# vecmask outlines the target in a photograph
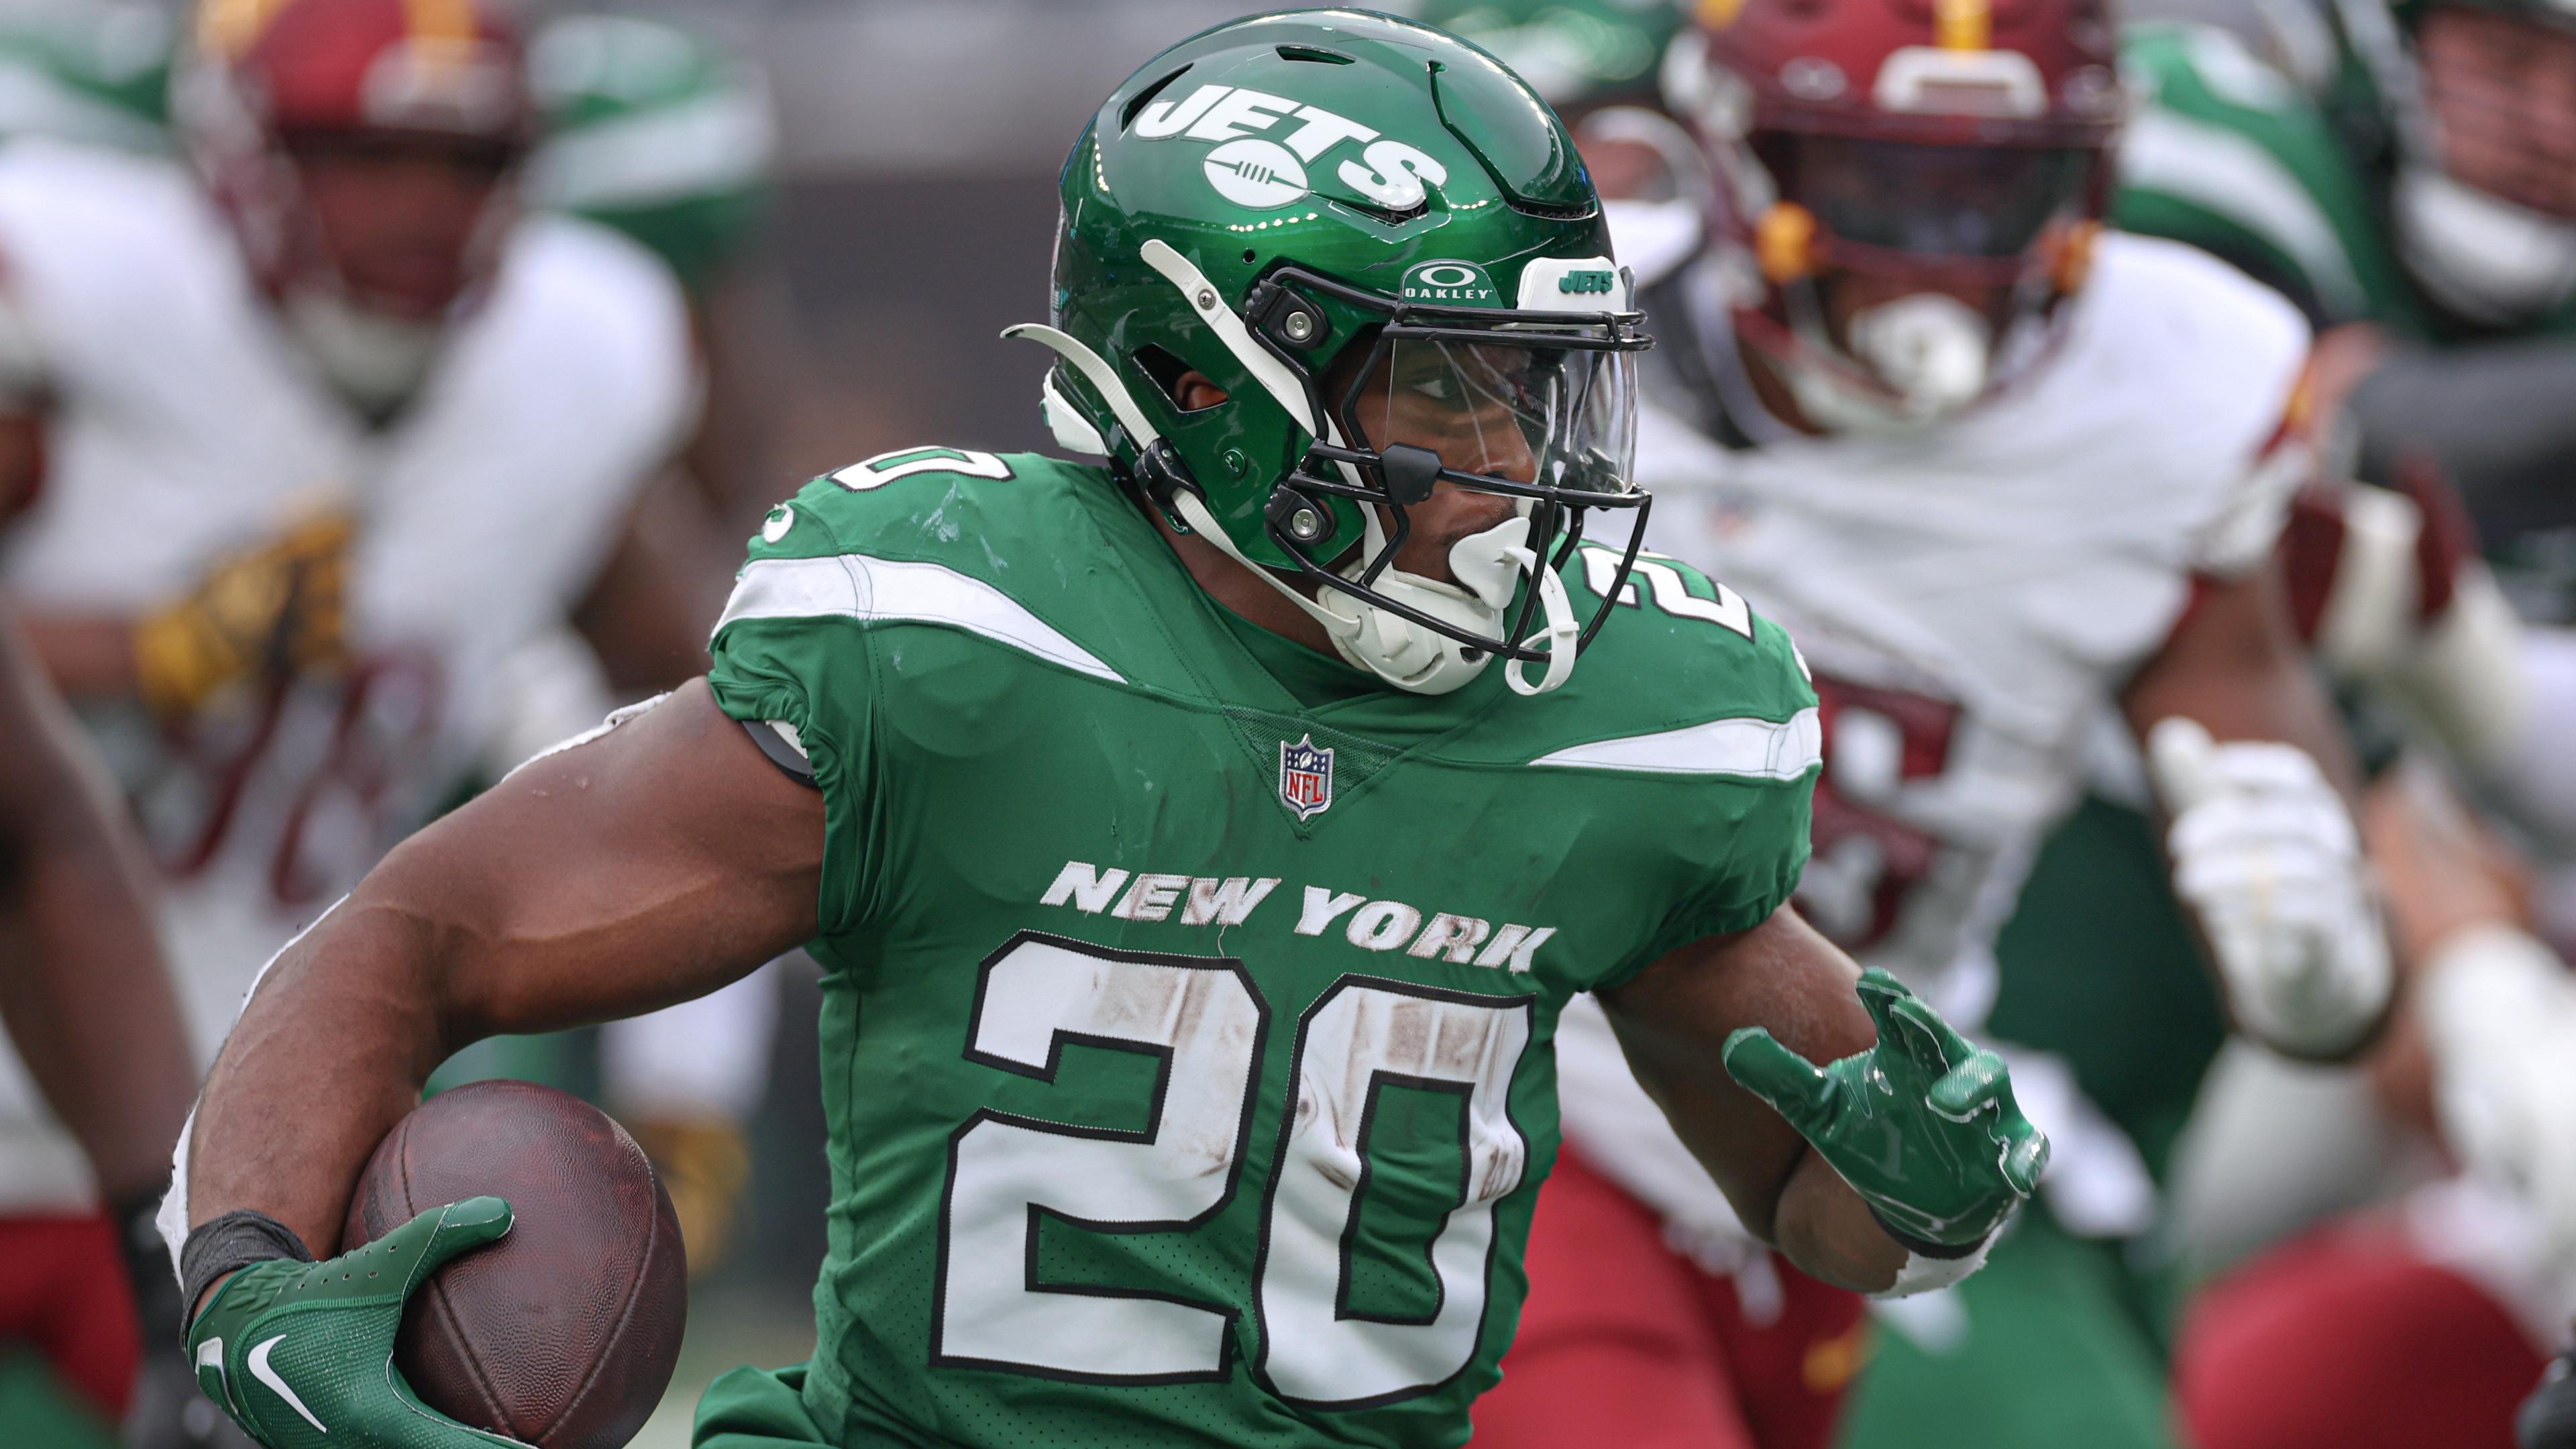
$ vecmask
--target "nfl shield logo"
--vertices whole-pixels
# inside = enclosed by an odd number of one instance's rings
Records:
[[[1281,801],[1303,821],[1327,809],[1332,802],[1334,749],[1315,747],[1310,734],[1295,744],[1281,742],[1279,788]]]

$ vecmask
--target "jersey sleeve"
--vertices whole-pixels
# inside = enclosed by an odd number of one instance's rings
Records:
[[[774,510],[750,544],[749,556],[710,643],[709,685],[720,708],[732,718],[754,726],[784,725],[810,764],[826,805],[826,856],[817,926],[824,935],[846,930],[865,915],[872,856],[862,829],[873,770],[874,660],[870,638],[859,622],[862,602],[842,538],[830,519],[840,486],[823,477]]]
[[[1687,753],[1669,762],[1683,768],[1660,778],[1646,817],[1635,824],[1663,845],[1673,882],[1646,946],[1593,989],[1615,988],[1659,958],[1696,940],[1753,929],[1772,916],[1794,894],[1809,856],[1812,795],[1822,762],[1822,729],[1817,699],[1803,659],[1781,625],[1747,613],[1751,641],[1720,641],[1727,668],[1698,686],[1712,695],[1698,723],[1664,735]]]

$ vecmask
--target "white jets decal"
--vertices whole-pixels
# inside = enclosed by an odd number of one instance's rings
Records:
[[[1333,174],[1365,200],[1393,211],[1407,211],[1427,200],[1426,187],[1446,184],[1447,166],[1423,150],[1321,108],[1249,89],[1208,83],[1180,100],[1158,100],[1140,110],[1132,133],[1143,140],[1179,138],[1217,143],[1202,165],[1211,184],[1223,197],[1249,209],[1269,210],[1291,205],[1311,194],[1307,167],[1336,146],[1358,146],[1359,155],[1341,161]],[[1291,120],[1296,125],[1281,135],[1270,135]]]
[[[269,1363],[270,1353],[284,1338],[281,1334],[253,1346],[246,1358],[247,1366],[254,1377],[271,1390],[318,1431],[328,1435],[329,1430],[301,1400]]]

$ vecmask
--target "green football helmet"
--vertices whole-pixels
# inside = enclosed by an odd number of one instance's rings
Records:
[[[1654,105],[1658,101],[1657,74],[1668,47],[1686,25],[1684,0],[1427,0],[1413,9],[1418,18],[1476,43],[1502,59],[1556,107],[1567,113],[1615,103]]]
[[[2374,85],[2395,147],[2385,209],[2392,241],[2412,280],[2442,311],[2483,327],[2504,330],[2528,328],[2576,302],[2576,216],[2557,206],[2542,210],[2474,185],[2453,172],[2440,136],[2441,124],[2417,49],[2428,17],[2443,9],[2478,12],[2532,28],[2522,48],[2540,49],[2544,30],[2576,31],[2576,8],[2556,0],[2393,0],[2386,12],[2360,2],[2334,7],[2347,45]],[[2549,86],[2524,87],[2525,124],[2546,124]],[[2404,43],[2389,33],[2386,17],[2393,16]]]
[[[1526,695],[1560,687],[1623,587],[1649,500],[1631,485],[1635,354],[1647,346],[1629,277],[1614,264],[1597,194],[1564,127],[1524,82],[1488,54],[1438,30],[1372,12],[1336,9],[1273,14],[1218,26],[1165,52],[1116,89],[1074,148],[1063,172],[1051,323],[1011,329],[1061,354],[1042,395],[1052,430],[1067,448],[1106,456],[1177,527],[1204,536],[1321,621],[1344,659],[1408,691],[1446,694],[1501,657],[1511,687]],[[1417,507],[1442,483],[1516,500],[1515,517],[1451,547],[1455,585],[1393,568]],[[1596,508],[1630,512],[1636,521],[1602,606],[1578,624],[1559,576]],[[1181,381],[1194,373],[1224,392],[1224,401],[1184,408]]]
[[[553,21],[537,32],[530,50],[531,81],[544,116],[546,139],[528,164],[528,187],[535,203],[577,214],[624,232],[661,256],[693,291],[705,289],[752,240],[771,203],[776,155],[776,125],[767,84],[760,72],[672,24],[626,16],[575,13]]]

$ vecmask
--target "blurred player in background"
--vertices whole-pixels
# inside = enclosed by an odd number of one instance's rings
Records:
[[[1680,0],[1435,0],[1412,8],[1422,18],[1480,46],[1518,72],[1571,126],[1605,105],[1659,104],[1659,74],[1669,43],[1684,26],[1685,7]],[[1587,147],[1586,163],[1598,165]]]
[[[0,147],[0,494],[17,517],[0,568],[43,662],[81,709],[131,794],[168,879],[164,916],[199,1052],[213,1051],[259,964],[399,837],[471,781],[515,708],[508,661],[561,623],[625,546],[637,493],[685,437],[693,395],[688,312],[666,269],[634,244],[593,224],[522,211],[516,186],[536,125],[517,34],[478,5],[368,0],[215,0],[195,16],[195,52],[181,64],[175,123],[188,161],[30,135]],[[30,1191],[79,1192],[68,1148],[19,1102],[6,1170]],[[704,623],[664,597],[631,597],[607,613],[681,621],[641,668],[685,668]]]
[[[2353,841],[2349,747],[2301,661],[2271,558],[2292,492],[2312,471],[2301,388],[2308,329],[2276,298],[2190,250],[2101,231],[2119,94],[2110,17],[2096,5],[1906,10],[1865,0],[1801,9],[1711,5],[1667,74],[1714,167],[1681,183],[1713,216],[1706,251],[1647,292],[1661,330],[1640,467],[1666,497],[1658,546],[1713,569],[1759,605],[1795,618],[1825,705],[1827,760],[1803,901],[1822,926],[1974,1019],[1997,1006],[1996,938],[2039,841],[2077,797],[2098,720],[2113,713],[2156,742],[2177,827],[2174,887],[2199,913],[2240,1025],[2268,1045],[2306,1057],[2344,1057],[2369,1039],[2388,1001],[2390,962]],[[1625,1081],[1604,1034],[1571,1013],[1561,1044],[1570,1150],[1535,1228],[1530,1316],[1501,1390],[1483,1407],[1490,1439],[1821,1445],[1859,1353],[1852,1302],[1795,1276],[1746,1240]],[[2167,1444],[2159,1363],[2093,1257],[2066,1232],[2136,1233],[2153,1213],[2146,1165],[2063,1060],[2032,1053],[2019,1060],[2062,1147],[2047,1203],[1956,1296],[1889,1307],[1890,1334],[1850,1442],[1961,1446]],[[2187,938],[2163,969],[2193,975]]]
[[[677,682],[696,670],[699,642],[721,604],[738,542],[768,505],[770,413],[758,359],[774,338],[766,279],[748,263],[770,209],[776,125],[760,73],[669,24],[629,17],[570,14],[546,21],[532,36],[528,63],[538,144],[524,166],[524,204],[592,221],[625,234],[660,258],[685,291],[701,389],[694,431],[639,499],[626,544],[610,554],[576,610],[510,652],[498,672],[498,702],[478,773],[488,778],[600,719],[616,704]],[[663,1169],[699,1272],[718,1263],[748,1168],[740,1122],[765,1084],[776,982],[766,975],[681,1008],[608,1028],[602,1040],[603,1090]],[[168,115],[174,27],[155,5],[31,5],[0,19],[0,136],[43,136],[166,156],[181,147]],[[530,1044],[459,1065],[560,1077],[568,1067],[547,1044]]]
[[[2142,26],[2124,51],[2145,103],[2124,146],[2117,216],[2125,225],[2194,242],[2281,289],[2323,329],[2314,376],[2321,407],[2342,399],[2360,474],[2390,489],[2340,488],[2304,499],[2288,543],[2295,614],[2337,676],[2395,704],[2397,731],[2432,746],[2458,780],[2548,853],[2576,845],[2566,721],[2576,717],[2576,647],[2563,629],[2520,625],[2475,557],[2481,532],[2522,612],[2555,625],[2576,614],[2566,563],[2576,449],[2576,104],[2576,21],[2550,4],[2260,6],[2244,38],[2201,26]],[[2411,1194],[2363,1230],[2333,1228],[2248,1270],[2204,1304],[2182,1349],[2185,1412],[2208,1443],[2404,1443],[2436,1421],[2466,1442],[2497,1442],[2534,1352],[2559,1340],[2569,1313],[2576,1203],[2553,1088],[2523,1063],[2576,1052],[2544,950],[2437,952],[2438,932],[2419,931],[2420,1060],[2450,1111],[2386,1111],[2363,1082],[2292,1076],[2232,1054],[2213,1077],[2182,1165],[2180,1232],[2187,1250],[2224,1263],[2353,1199],[2423,1175],[2405,1159],[2409,1122],[2437,1129],[2466,1174]],[[2099,800],[2042,863],[2027,920],[2034,944],[2100,914],[2111,876],[2142,849],[2143,821]],[[2171,936],[2148,921],[2125,945]],[[2466,1116],[2459,1102],[2519,1101]],[[2500,972],[2519,986],[2470,989]],[[2279,1439],[2301,1417],[2311,1438]]]
[[[2362,476],[2391,484],[2409,454],[2435,462],[2461,490],[2489,540],[2540,565],[2521,545],[2528,534],[2576,528],[2576,414],[2564,405],[2576,392],[2576,12],[2547,0],[2356,0],[2335,4],[2259,5],[2261,44],[2202,26],[2143,27],[2124,50],[2145,102],[2123,151],[2119,223],[2207,248],[2283,291],[2320,327],[2319,402],[2346,400],[2360,438]],[[2561,589],[2547,616],[2576,615],[2563,566],[2550,567]]]
[[[135,1404],[138,1369],[146,1374],[134,1426],[137,1449],[168,1449],[205,1440],[221,1422],[195,1401],[193,1377],[173,1349],[181,1305],[150,1222],[166,1182],[165,1145],[175,1141],[198,1075],[177,999],[153,933],[147,865],[124,820],[121,804],[9,618],[0,613],[0,1023],[18,1052],[0,1062],[11,1091],[46,1102],[79,1148],[78,1193],[20,1172],[16,1144],[0,1156],[0,1348],[32,1347],[81,1401],[112,1422]],[[0,1427],[30,1439],[77,1428],[20,1421]]]

